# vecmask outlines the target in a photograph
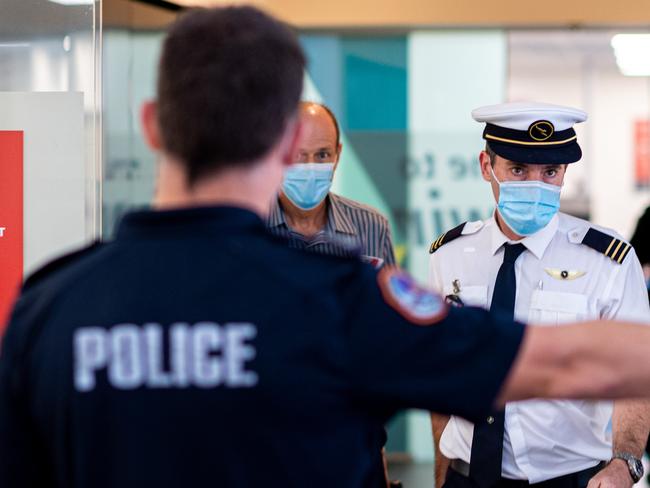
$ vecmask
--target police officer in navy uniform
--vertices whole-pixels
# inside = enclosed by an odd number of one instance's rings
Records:
[[[497,206],[492,218],[460,225],[435,241],[431,249],[431,285],[455,303],[501,310],[517,320],[553,326],[572,321],[607,318],[650,324],[650,315],[641,268],[633,247],[615,232],[559,212],[560,194],[567,165],[581,160],[581,151],[573,125],[587,119],[583,110],[549,104],[516,102],[482,107],[472,113],[475,120],[485,123],[486,148],[479,156],[483,179],[491,184]],[[643,471],[640,459],[650,423],[650,408],[646,401],[598,402],[555,400],[508,403],[504,412],[495,412],[475,425],[462,418],[432,416],[439,454],[436,459],[438,481],[445,477],[446,458],[450,460],[450,471],[446,474],[448,487],[511,487],[543,484],[547,488],[575,487],[626,488],[639,480]]]
[[[48,486],[102,488],[218,486],[223,487],[376,487],[383,482],[373,477],[380,453],[376,432],[399,408],[420,407],[477,419],[504,401],[528,397],[607,396],[638,395],[650,389],[650,331],[633,324],[592,323],[558,330],[527,327],[503,315],[476,309],[449,309],[440,296],[418,286],[407,274],[386,267],[379,272],[356,258],[319,255],[290,248],[267,230],[263,220],[291,162],[301,131],[295,115],[302,87],[304,58],[292,30],[250,6],[192,11],[174,23],[165,41],[159,71],[157,101],[145,104],[141,115],[147,141],[161,156],[154,210],[131,213],[121,222],[114,242],[95,245],[53,262],[27,279],[15,307],[0,352],[0,486],[15,488]],[[615,326],[620,341],[610,346],[609,337]]]

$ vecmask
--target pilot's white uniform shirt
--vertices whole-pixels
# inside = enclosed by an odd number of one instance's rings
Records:
[[[515,263],[517,287],[514,316],[517,321],[556,327],[562,323],[601,318],[625,320],[650,324],[650,310],[645,282],[637,256],[632,248],[620,265],[602,253],[580,243],[591,226],[613,237],[620,238],[615,232],[595,226],[586,221],[560,213],[542,230],[519,241],[527,247]],[[592,467],[602,460],[610,460],[612,452],[611,418],[613,403],[601,401],[530,400],[506,404],[502,476],[512,479],[523,479],[535,483]],[[463,304],[489,308],[498,271],[503,259],[503,244],[511,241],[502,233],[493,217],[485,222],[470,222],[465,225],[462,235],[442,246],[430,258],[430,285],[445,295],[453,294],[455,279]],[[464,419],[452,416],[440,439],[440,450],[448,458],[470,462],[473,425]]]

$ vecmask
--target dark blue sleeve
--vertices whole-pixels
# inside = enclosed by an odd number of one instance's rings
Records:
[[[495,400],[517,354],[523,337],[525,326],[481,309],[444,307],[438,316],[430,320],[416,320],[390,302],[378,284],[376,276],[368,270],[358,285],[361,289],[352,294],[350,333],[350,367],[358,392],[371,402],[378,401],[396,408],[420,408],[441,413],[458,415],[474,420],[486,415],[493,408]]]
[[[39,315],[37,302],[20,298],[1,344],[0,355],[0,487],[22,488],[54,485],[53,479],[48,475],[51,471],[44,454],[44,446],[40,441],[31,415],[30,394],[27,366],[28,345],[34,330],[34,321]]]

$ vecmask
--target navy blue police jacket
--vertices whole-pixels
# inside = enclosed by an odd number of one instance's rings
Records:
[[[176,210],[134,212],[124,218],[113,241],[91,247],[48,265],[26,281],[10,320],[0,356],[0,485],[4,488],[41,487],[128,488],[155,487],[360,487],[377,486],[376,473],[383,424],[400,409],[414,407],[476,419],[488,414],[520,346],[525,327],[478,309],[449,309],[438,296],[420,288],[401,272],[387,269],[379,273],[356,259],[304,253],[269,234],[259,216],[240,208],[208,207]]]

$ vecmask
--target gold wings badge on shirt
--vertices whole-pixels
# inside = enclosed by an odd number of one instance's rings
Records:
[[[563,270],[559,269],[545,268],[545,272],[550,276],[558,280],[574,280],[583,276],[586,274],[586,271],[570,270]]]

